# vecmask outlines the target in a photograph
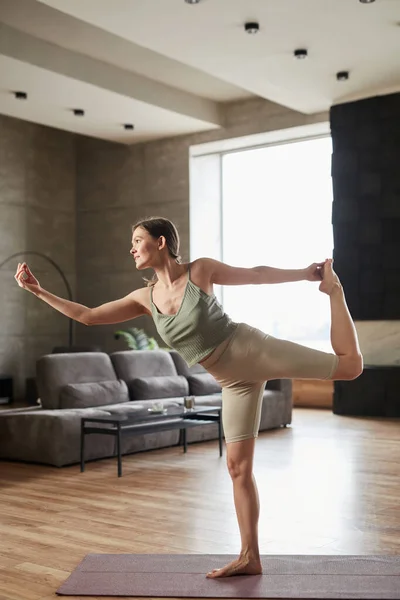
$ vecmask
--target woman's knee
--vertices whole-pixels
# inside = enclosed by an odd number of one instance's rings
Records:
[[[338,365],[336,369],[331,378],[333,380],[353,380],[357,378],[362,374],[363,370],[363,357],[360,353],[355,355],[342,355],[337,358],[339,358]]]
[[[254,436],[235,442],[227,442],[227,465],[229,473],[232,479],[246,478],[252,475],[255,440]]]

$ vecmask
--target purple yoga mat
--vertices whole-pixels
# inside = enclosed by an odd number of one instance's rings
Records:
[[[343,600],[356,599],[400,600],[400,555],[375,555],[367,556],[343,555],[339,556],[327,555],[266,555],[262,555],[263,574],[254,576],[237,576],[228,578],[208,579],[205,575],[214,568],[218,568],[235,559],[238,555],[120,554],[88,554],[71,575],[60,587],[56,593],[60,595],[78,596],[106,596],[203,598],[266,598],[339,599]]]

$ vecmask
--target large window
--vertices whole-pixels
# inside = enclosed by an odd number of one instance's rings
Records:
[[[219,258],[228,264],[246,267],[265,265],[288,269],[299,269],[332,256],[333,240],[331,221],[332,199],[331,170],[331,137],[323,137],[243,151],[237,151],[221,155],[221,254]],[[244,321],[272,335],[321,349],[330,351],[330,313],[329,298],[318,290],[318,283],[298,282],[273,285],[251,286],[223,286],[222,299],[225,310],[236,321]]]

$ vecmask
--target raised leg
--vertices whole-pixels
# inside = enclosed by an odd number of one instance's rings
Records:
[[[348,380],[357,378],[363,371],[363,359],[358,342],[356,330],[347,306],[342,286],[332,267],[332,260],[326,260],[322,272],[323,277],[319,290],[329,296],[331,311],[331,341],[334,353],[324,352],[285,340],[276,338],[244,323],[239,325],[230,353],[223,355],[224,361],[206,368],[223,386],[231,388],[233,382],[263,382],[273,379],[321,379]],[[236,409],[230,412],[236,418]]]
[[[332,259],[326,259],[323,269],[323,280],[320,285],[319,290],[329,295],[331,308],[331,341],[332,347],[335,353],[339,358],[338,366],[331,378],[337,380],[345,380],[357,378],[362,372],[363,368],[363,358],[360,349],[356,330],[347,306],[343,289],[338,277],[333,270],[333,263]]]
[[[226,577],[236,575],[254,575],[262,573],[258,542],[259,497],[253,471],[253,462],[255,442],[255,437],[235,442],[227,443],[227,463],[233,484],[234,500],[241,538],[241,550],[238,559],[219,569],[215,569],[207,574],[208,578]]]

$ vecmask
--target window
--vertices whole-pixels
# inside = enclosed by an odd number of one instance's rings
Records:
[[[215,257],[231,265],[247,267],[262,265],[288,269],[299,269],[332,256],[333,238],[331,221],[332,201],[331,162],[332,145],[330,136],[223,154],[221,162],[221,257]],[[275,285],[249,286],[223,286],[221,298],[226,312],[236,321],[244,321],[272,335],[330,352],[330,309],[329,298],[318,290],[318,282],[296,282]]]

